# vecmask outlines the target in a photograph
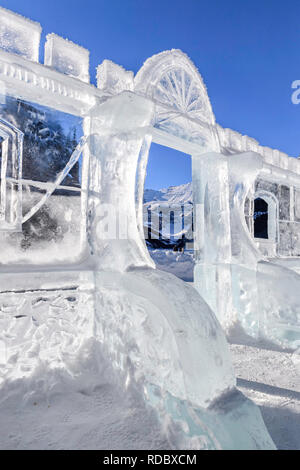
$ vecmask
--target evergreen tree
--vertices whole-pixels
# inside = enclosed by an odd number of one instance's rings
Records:
[[[43,182],[54,181],[58,173],[63,170],[77,144],[76,127],[70,130],[68,136],[61,125],[50,113],[23,101],[11,98],[7,98],[6,104],[1,110],[1,116],[12,123],[24,133],[22,176],[23,178]],[[79,166],[77,163],[63,182],[64,185],[79,185]]]

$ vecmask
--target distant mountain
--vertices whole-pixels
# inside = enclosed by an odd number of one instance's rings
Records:
[[[152,248],[181,248],[185,243],[181,239],[192,240],[192,213],[193,209],[192,182],[177,186],[172,186],[158,190],[148,189],[144,190],[144,230],[146,239],[150,228],[153,239],[147,240],[148,246]],[[163,206],[168,206],[168,211],[174,212],[174,217],[172,223],[169,215],[164,217],[162,223],[162,230],[158,237],[158,218]],[[182,208],[180,207],[184,205],[184,230],[182,227]],[[151,212],[151,221],[149,225],[148,208]],[[153,223],[153,220],[156,220],[156,227]]]
[[[145,189],[144,194],[144,203],[150,204],[165,203],[177,205],[178,204],[192,204],[193,200],[192,193],[192,182],[184,184],[177,186],[170,186],[170,187],[158,190],[149,189]]]

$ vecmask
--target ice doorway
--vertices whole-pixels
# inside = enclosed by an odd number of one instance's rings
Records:
[[[256,238],[267,239],[269,238],[268,231],[268,204],[264,199],[260,198],[256,198],[254,201],[254,237]]]
[[[150,147],[143,196],[143,222],[144,236],[148,250],[158,269],[169,272],[188,282],[193,282],[194,259],[193,252],[193,200],[192,187],[191,156],[177,150],[154,143]]]

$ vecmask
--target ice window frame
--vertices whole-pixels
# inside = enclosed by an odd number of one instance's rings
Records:
[[[278,207],[278,201],[276,197],[272,193],[265,191],[259,191],[254,194],[253,201],[253,208],[255,199],[261,199],[266,202],[268,207],[267,222],[268,237],[262,240],[266,241],[267,240],[274,243],[278,243],[279,239],[279,230]],[[253,236],[256,240],[260,240],[260,238],[254,236],[254,219],[253,222]]]
[[[24,133],[4,119],[0,118],[0,137],[3,139],[0,144],[2,149],[0,176],[0,231],[8,231],[17,232],[22,231],[22,166],[23,142]],[[11,174],[8,173],[10,168]]]

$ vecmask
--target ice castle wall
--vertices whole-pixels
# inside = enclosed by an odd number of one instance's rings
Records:
[[[83,151],[79,197],[71,197],[61,192],[76,190],[74,184],[56,186],[58,167],[47,181],[21,181],[24,192],[24,206],[44,188],[50,195],[43,207],[48,216],[41,222],[43,255],[37,250],[38,267],[33,269],[35,258],[30,250],[27,261],[23,252],[15,264],[27,264],[18,276],[2,276],[1,306],[2,340],[8,342],[5,332],[13,332],[12,338],[34,368],[45,355],[44,345],[49,346],[53,366],[69,368],[69,345],[74,355],[79,354],[81,342],[91,338],[102,343],[114,368],[126,378],[124,386],[131,380],[143,384],[143,391],[158,413],[164,412],[181,423],[185,434],[193,441],[206,429],[214,436],[214,448],[237,446],[241,448],[274,448],[265,428],[258,409],[242,397],[235,388],[235,378],[224,333],[213,310],[223,305],[222,288],[229,286],[227,299],[231,300],[231,252],[235,253],[239,262],[248,256],[244,241],[230,236],[232,228],[236,228],[234,235],[238,234],[240,207],[232,214],[229,209],[231,177],[225,157],[217,153],[203,170],[210,183],[208,192],[203,176],[198,174],[200,204],[207,222],[204,260],[207,288],[213,288],[217,294],[211,301],[213,309],[204,301],[196,290],[173,277],[154,269],[138,229],[135,202],[135,179],[139,156],[144,143],[154,133],[170,145],[188,147],[190,153],[207,153],[209,149],[220,152],[221,141],[203,81],[191,62],[181,51],[167,51],[151,58],[136,77],[109,63],[98,70],[98,79],[105,77],[103,90],[89,85],[87,52],[52,35],[48,39],[45,66],[33,62],[35,55],[25,56],[21,49],[17,21],[10,26],[15,33],[12,45],[2,42],[4,50],[0,52],[0,77],[5,95],[47,107],[82,118],[82,129],[89,142],[88,148]],[[103,237],[103,207],[106,203],[114,208],[118,217],[125,212],[128,216],[127,237],[121,240]],[[173,83],[168,75],[175,62],[172,78],[182,84],[186,109],[192,109],[189,115],[184,114],[182,108],[175,109],[176,123],[158,85]],[[16,362],[8,372],[14,378],[31,373],[33,369],[23,368],[23,356],[16,355]],[[24,233],[16,232],[8,239],[5,233],[7,257],[20,244]],[[54,229],[59,255],[51,253],[52,241],[50,220],[60,221],[60,230]],[[78,247],[89,247],[85,254],[88,265],[75,265]],[[38,234],[38,228],[29,217],[31,243]],[[218,163],[218,185],[212,185],[214,158]],[[3,171],[2,178],[4,184],[20,185],[20,181],[9,181]],[[37,133],[48,138],[49,126],[40,128]],[[22,344],[22,337],[30,337],[32,344]],[[144,165],[140,174],[142,188],[145,171]],[[38,50],[39,38],[35,38],[34,45]],[[248,146],[248,139],[242,139],[243,145]],[[63,232],[68,228],[71,239]],[[31,132],[25,127],[25,136]],[[27,192],[29,186],[37,189]],[[60,192],[54,195],[51,188]]]

